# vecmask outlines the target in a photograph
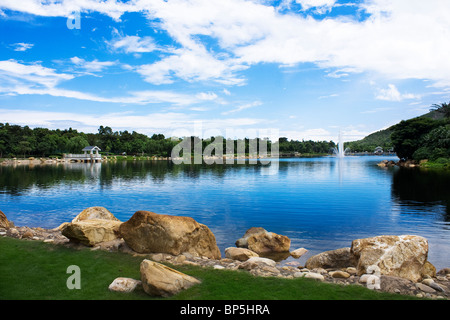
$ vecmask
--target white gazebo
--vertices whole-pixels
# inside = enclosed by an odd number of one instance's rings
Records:
[[[102,160],[102,156],[99,154],[100,148],[96,146],[88,146],[84,148],[81,150],[85,153],[81,154],[66,154],[64,158],[71,161],[80,162],[99,162]]]

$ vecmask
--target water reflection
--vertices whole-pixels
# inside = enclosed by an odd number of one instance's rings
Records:
[[[392,184],[392,194],[395,201],[404,206],[418,208],[422,208],[424,212],[429,206],[442,205],[446,207],[443,217],[443,221],[450,222],[450,172],[439,170],[440,171],[406,168],[399,168],[393,173]]]
[[[333,157],[303,159],[282,159],[269,165],[256,164],[192,165],[175,165],[169,161],[148,161],[116,162],[97,164],[68,164],[34,166],[0,167],[0,208],[16,225],[40,226],[46,228],[52,228],[70,220],[85,208],[92,206],[105,206],[121,221],[126,221],[138,210],[147,210],[163,214],[189,216],[211,228],[222,251],[231,245],[251,227],[262,227],[270,231],[289,236],[293,250],[303,246],[310,251],[304,258],[325,251],[350,246],[353,239],[386,234],[418,234],[430,239],[430,247],[439,249],[439,253],[432,252],[431,256],[436,267],[449,267],[450,263],[447,253],[450,249],[449,208],[450,173],[394,168],[378,168],[379,157],[347,157],[340,159]]]

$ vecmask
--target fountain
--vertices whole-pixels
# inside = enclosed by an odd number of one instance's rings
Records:
[[[342,137],[341,132],[339,132],[339,136],[338,147],[336,148],[334,148],[334,152],[338,158],[342,158],[345,157],[345,154],[348,149],[348,148],[344,150],[344,143]]]

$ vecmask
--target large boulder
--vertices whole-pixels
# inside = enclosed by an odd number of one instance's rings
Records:
[[[269,255],[275,253],[282,253],[289,252],[290,246],[290,240],[287,236],[281,235],[271,232],[269,232],[262,228],[250,228],[244,235],[244,236],[236,241],[236,246],[246,248],[260,255]]]
[[[195,278],[168,267],[162,264],[145,259],[141,262],[140,269],[142,285],[145,292],[152,296],[158,296],[167,297],[178,293],[183,290],[187,289],[196,284],[201,282]]]
[[[87,246],[93,246],[103,242],[114,240],[118,238],[118,231],[119,227],[122,223],[120,221],[116,221],[99,219],[92,219],[72,223],[68,223],[64,225],[61,229],[61,233],[72,241],[81,243]]]
[[[88,246],[93,246],[100,243],[118,239],[118,230],[122,222],[117,219],[113,214],[103,207],[91,207],[84,210],[73,219],[71,223],[65,223],[60,226],[61,233],[72,241],[81,243]]]
[[[426,265],[428,253],[428,241],[423,237],[407,235],[401,236],[379,236],[371,238],[353,240],[352,245],[351,252],[358,260],[357,269],[358,275],[365,274],[370,266],[374,266],[378,267],[382,275],[394,276],[404,278],[416,282],[422,278],[424,268],[430,268]]]
[[[324,252],[311,257],[306,261],[305,267],[309,269],[320,268],[332,268],[336,269],[356,266],[357,261],[351,252],[351,248],[343,248]]]
[[[120,234],[130,248],[139,253],[167,253],[177,255],[187,252],[197,256],[205,256],[212,259],[221,259],[221,254],[216,242],[215,236],[208,227],[195,221],[193,218],[188,217],[164,215],[146,211],[137,211],[130,219],[122,224],[119,229]]]
[[[0,228],[9,229],[9,228],[14,226],[7,218],[5,214],[0,210]]]
[[[72,223],[87,220],[91,220],[95,219],[106,220],[119,221],[110,211],[103,207],[96,206],[94,207],[90,207],[84,210],[75,217],[72,221]]]

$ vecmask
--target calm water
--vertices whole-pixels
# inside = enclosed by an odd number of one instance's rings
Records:
[[[260,226],[267,230],[288,236],[291,240],[291,249],[303,247],[310,251],[298,261],[303,264],[307,258],[320,252],[350,246],[353,239],[389,234],[394,235],[411,234],[426,237],[430,243],[429,259],[437,268],[450,267],[450,173],[397,168],[384,169],[375,165],[382,159],[378,157],[347,157],[341,160],[331,157],[306,159],[283,159],[269,167],[251,164],[241,165],[177,165],[165,161],[125,162],[110,164],[71,164],[67,165],[0,167],[0,209],[18,226],[53,228],[71,220],[85,208],[93,206],[104,206],[122,221],[126,221],[138,210],[147,210],[162,214],[189,216],[209,227],[215,235],[222,253],[251,227]]]

